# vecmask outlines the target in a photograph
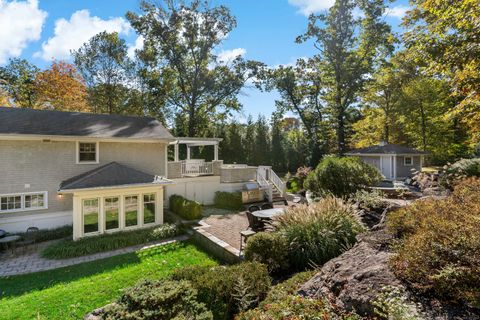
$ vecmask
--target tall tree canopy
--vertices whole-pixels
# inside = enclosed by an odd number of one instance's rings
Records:
[[[36,104],[35,87],[34,82],[38,72],[39,72],[39,68],[24,59],[10,59],[8,64],[4,67],[0,67],[0,89],[3,93],[4,99],[8,99],[13,106],[28,108],[34,108]]]
[[[463,122],[472,129],[472,142],[476,143],[480,142],[480,38],[479,34],[480,18],[479,0],[416,0],[411,2],[414,6],[407,16],[404,24],[409,30],[404,34],[405,46],[428,63],[427,70],[432,75],[447,79],[450,83],[451,93],[460,100],[456,108],[452,110],[451,115],[462,114]]]
[[[130,84],[133,70],[133,63],[128,56],[128,50],[125,40],[121,39],[116,32],[111,33],[101,32],[93,37],[80,48],[72,53],[76,65],[80,73],[86,81],[88,86],[90,104],[93,106],[95,112],[102,113],[129,113],[126,106],[128,101],[129,95],[128,85]]]
[[[87,89],[84,80],[77,71],[74,65],[62,61],[58,62],[54,61],[49,69],[39,72],[36,76],[34,83],[38,107],[42,108],[66,111],[81,111],[83,112],[92,111],[87,101]]]
[[[384,21],[385,5],[384,0],[337,0],[328,13],[310,16],[306,33],[297,38],[297,42],[301,43],[310,40],[314,40],[314,45],[318,52],[315,58],[319,61],[317,70],[321,76],[324,90],[322,97],[330,111],[336,132],[337,146],[337,152],[343,154],[347,147],[348,118],[349,110],[357,103],[359,94],[368,80],[368,75],[374,71],[374,65],[392,52],[394,39],[391,33],[389,25]]]
[[[127,12],[127,17],[138,34],[142,35],[144,39],[144,48],[137,54],[144,65],[142,75],[147,78],[146,82],[150,84],[153,90],[163,91],[165,95],[166,107],[172,109],[174,114],[181,114],[186,117],[187,134],[191,136],[202,135],[202,130],[207,126],[210,117],[220,111],[224,112],[237,111],[241,108],[237,95],[248,79],[254,74],[254,70],[260,65],[256,62],[246,61],[239,56],[231,61],[221,61],[215,53],[224,39],[236,26],[236,20],[230,13],[229,9],[224,6],[211,7],[207,1],[195,0],[189,2],[170,0],[165,0],[157,4],[151,2],[143,1],[141,5],[142,13],[138,14],[131,12]]]

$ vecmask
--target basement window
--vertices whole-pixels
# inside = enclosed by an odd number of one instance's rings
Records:
[[[0,195],[0,213],[14,212],[27,211],[34,210],[47,209],[47,192],[40,192],[36,193],[22,193],[16,194]]]
[[[410,157],[404,157],[404,165],[407,166],[412,166],[413,164],[413,157],[409,156]]]

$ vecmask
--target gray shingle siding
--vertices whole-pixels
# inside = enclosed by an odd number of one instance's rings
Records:
[[[420,170],[421,166],[421,156],[412,156],[413,160],[413,165],[411,166],[405,166],[404,163],[404,156],[397,156],[397,163],[396,167],[397,173],[397,177],[403,177],[401,178],[413,176],[412,175],[412,169],[419,170]]]
[[[148,174],[165,176],[165,143],[139,143],[99,142],[99,164],[76,164],[76,141],[54,141],[49,142],[32,141],[0,140],[0,194],[31,192],[42,191],[48,191],[48,209],[42,210],[13,213],[1,213],[0,217],[37,214],[72,210],[72,199],[71,195],[58,196],[57,191],[62,181],[114,161],[144,172]],[[26,184],[30,184],[30,188],[25,188]]]

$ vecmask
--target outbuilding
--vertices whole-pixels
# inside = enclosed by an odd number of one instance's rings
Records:
[[[387,180],[399,180],[407,178],[411,176],[413,171],[421,171],[423,166],[424,156],[429,153],[409,147],[401,145],[381,143],[382,144],[352,150],[345,154],[349,156],[356,156],[365,162],[374,166],[380,171]]]

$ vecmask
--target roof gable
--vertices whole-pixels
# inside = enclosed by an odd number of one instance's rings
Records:
[[[112,162],[61,182],[59,191],[65,191],[81,189],[88,189],[114,187],[141,184],[160,184],[163,182],[169,182],[166,180],[160,180],[154,175],[148,174],[116,162]]]
[[[149,117],[140,117],[117,115],[96,114],[76,112],[66,112],[47,110],[39,110],[23,108],[16,108],[0,107],[0,134],[15,135],[65,136],[78,137],[107,138],[120,138],[156,140],[174,140],[174,138],[166,128],[156,119]]]

